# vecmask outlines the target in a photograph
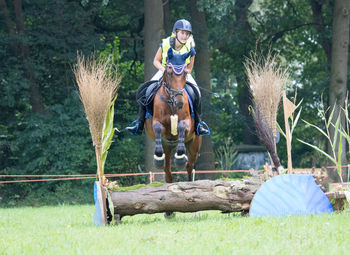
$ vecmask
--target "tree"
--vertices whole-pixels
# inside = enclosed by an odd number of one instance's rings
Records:
[[[145,44],[144,53],[144,80],[147,81],[152,77],[157,70],[153,65],[154,56],[159,46],[161,39],[164,35],[163,22],[163,7],[162,0],[144,0],[145,17],[144,36],[144,46]],[[154,168],[153,163],[154,143],[151,139],[146,136],[145,139],[145,167],[147,171],[153,170]]]
[[[210,117],[210,94],[206,93],[210,90],[210,59],[208,41],[208,34],[206,22],[205,13],[198,10],[197,4],[198,0],[191,0],[189,3],[190,7],[191,19],[193,28],[193,32],[196,43],[196,58],[194,67],[196,76],[196,81],[204,90],[202,94],[203,118],[207,120],[209,124],[214,124]],[[202,158],[200,155],[196,164],[197,169],[205,169],[209,170],[214,169],[214,158],[213,147],[210,136],[204,136],[203,139],[202,146],[199,154],[204,156]]]
[[[171,9],[170,2],[172,1],[168,0],[165,0],[163,5],[164,19],[164,26],[165,34],[171,34],[172,30],[171,13]]]
[[[332,121],[335,125],[337,117],[342,110],[341,109],[344,105],[345,99],[347,95],[347,83],[348,61],[349,39],[349,22],[350,0],[335,0],[333,13],[332,38],[331,64],[329,98],[329,105],[331,109],[335,106],[333,121]],[[346,141],[343,136],[342,147],[342,163],[346,165]],[[345,118],[342,113],[341,124],[345,128]],[[334,128],[331,127],[330,132],[332,138],[334,135]]]
[[[42,97],[39,86],[36,81],[34,74],[32,70],[30,59],[30,47],[26,42],[28,39],[26,35],[25,26],[22,8],[22,0],[14,0],[13,5],[15,16],[15,21],[11,21],[7,5],[5,0],[0,0],[0,9],[3,14],[9,35],[13,41],[12,48],[14,55],[22,60],[23,64],[23,71],[26,78],[30,84],[30,101],[31,107],[33,112],[42,114],[45,113],[45,109],[43,103]]]
[[[232,109],[232,116],[223,116],[227,119],[232,117],[232,121],[228,124],[227,120],[223,120],[224,126],[230,125],[235,126],[235,131],[240,133],[238,136],[240,140],[234,143],[257,144],[258,140],[255,134],[255,128],[252,117],[249,115],[248,107],[251,103],[250,96],[246,80],[246,75],[243,65],[245,57],[249,56],[251,50],[253,50],[256,43],[256,36],[251,27],[250,20],[251,11],[249,9],[254,1],[239,0],[237,1],[221,1],[217,4],[210,1],[200,1],[201,8],[205,9],[209,20],[209,26],[210,38],[209,42],[213,68],[215,71],[215,77],[218,81],[216,87],[222,96],[220,100],[227,100],[226,95],[223,91],[228,92],[226,88],[230,87],[231,97],[235,99],[228,103],[239,105],[239,114],[236,109]],[[222,110],[218,109],[218,114],[223,115]],[[225,110],[229,107],[234,108],[231,106],[225,106]],[[233,89],[233,82],[236,85]],[[236,134],[231,136],[237,136]]]
[[[235,22],[235,29],[239,31],[236,36],[242,37],[238,43],[242,49],[240,55],[238,56],[239,60],[242,64],[237,73],[236,74],[236,78],[238,86],[239,91],[239,95],[238,100],[241,113],[244,119],[244,124],[246,128],[242,128],[242,138],[244,144],[257,144],[258,140],[255,131],[255,127],[251,116],[248,109],[251,104],[252,106],[246,75],[244,70],[243,72],[243,64],[245,60],[245,57],[248,57],[252,49],[251,47],[256,39],[252,34],[252,29],[250,24],[248,20],[249,12],[249,8],[254,0],[239,0],[241,1],[236,1],[234,11],[236,19]]]
[[[332,123],[335,123],[341,111],[341,107],[344,107],[344,103],[347,93],[348,54],[349,46],[349,22],[350,0],[336,0],[333,2],[327,3],[324,1],[311,0],[310,3],[311,6],[315,29],[318,33],[320,42],[328,61],[328,69],[330,74],[330,78],[328,98],[329,114],[334,107],[334,113]],[[325,20],[323,12],[324,9],[328,9],[333,10],[332,23],[332,31],[331,38],[327,38],[326,26],[328,25]],[[344,137],[342,139],[342,164],[346,164],[346,141]],[[334,180],[338,178],[336,172],[330,171],[330,178],[334,179]],[[345,128],[345,118],[343,114],[341,114],[341,125]],[[334,129],[331,125],[330,130],[330,136],[334,137]],[[331,153],[331,149],[329,144],[327,144],[328,149],[328,153]]]

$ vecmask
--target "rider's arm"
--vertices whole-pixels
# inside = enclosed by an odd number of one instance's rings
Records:
[[[161,62],[162,64],[162,49],[160,46],[156,54],[154,59],[153,64],[158,70],[164,71],[166,69],[162,66]]]
[[[187,66],[185,70],[185,73],[186,71],[189,75],[191,73],[194,65],[195,56],[193,56],[190,58],[190,62]]]

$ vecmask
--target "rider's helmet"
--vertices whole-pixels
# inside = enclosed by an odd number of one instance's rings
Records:
[[[188,32],[192,33],[192,27],[190,22],[185,19],[181,19],[176,21],[173,27],[173,31],[175,34],[176,30],[181,30],[190,31]]]

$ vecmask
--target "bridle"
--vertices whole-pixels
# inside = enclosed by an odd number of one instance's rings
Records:
[[[165,92],[167,96],[167,98],[165,98],[161,95],[160,90],[158,90],[158,94],[161,100],[169,105],[173,116],[174,112],[175,100],[175,97],[179,95],[182,96],[183,96],[185,89],[186,88],[180,89],[181,90],[171,88],[170,84],[168,82],[169,78],[169,74],[166,68],[165,73],[166,77],[166,81],[165,82],[163,78],[160,82],[161,82],[161,86],[164,86]],[[182,74],[184,70],[183,69],[180,73],[174,72],[174,68],[172,72],[176,74],[174,75],[180,75]],[[170,66],[172,65],[168,65],[166,66]]]

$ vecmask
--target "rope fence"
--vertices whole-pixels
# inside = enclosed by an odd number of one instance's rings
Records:
[[[96,178],[96,174],[75,174],[71,175],[0,175],[0,178],[29,178],[52,177],[57,177],[55,178],[38,179],[22,180],[0,181],[0,183],[9,183],[32,182],[55,181],[68,180],[91,179]],[[104,174],[105,177],[116,177],[139,176],[143,176],[150,175],[150,182],[153,182],[155,178],[155,175],[164,175],[164,172],[156,172],[148,171],[150,172],[138,173],[130,173],[108,174]],[[249,172],[249,170],[197,170],[199,171],[193,170],[193,173],[203,174],[212,173],[229,173],[238,172],[236,173],[243,172]],[[187,171],[176,171],[171,174],[187,174]]]
[[[50,175],[46,174],[40,175],[20,175],[16,174],[12,175],[10,174],[8,175],[0,175],[0,184],[11,183],[26,183],[33,182],[56,181],[70,180],[93,179],[97,179],[96,174],[83,174],[61,175]],[[105,174],[105,177],[113,178],[117,177],[138,176],[149,176],[149,181],[153,182],[155,178],[155,175],[162,175],[166,174],[162,171],[160,172],[156,172],[148,171],[150,172],[136,173],[127,173],[109,174]],[[195,178],[195,174],[202,174],[225,173],[248,173],[252,170],[195,170],[194,168],[193,173],[193,181]],[[321,168],[296,168],[292,170],[300,173],[305,173],[322,172],[322,169],[331,168],[336,169],[336,166],[329,166]],[[43,178],[41,179],[36,179],[14,180],[1,180],[1,178]],[[187,174],[187,171],[176,171],[171,174]],[[349,173],[350,165],[345,165],[341,168],[347,168],[348,174],[348,182],[350,174]],[[265,171],[263,170],[255,170],[258,172]]]

